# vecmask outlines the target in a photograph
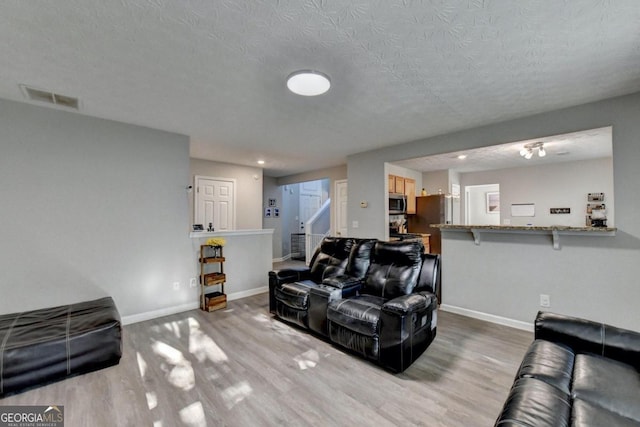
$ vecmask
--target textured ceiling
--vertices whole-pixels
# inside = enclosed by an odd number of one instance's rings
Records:
[[[424,172],[448,169],[460,173],[520,167],[535,166],[556,163],[560,163],[612,157],[612,127],[605,127],[577,132],[503,144],[406,160],[392,163],[406,168]],[[542,142],[546,153],[544,157],[538,157],[538,150],[534,150],[534,156],[528,160],[520,156],[519,152],[526,144]],[[466,155],[464,159],[457,158],[460,155]]]
[[[236,0],[198,1],[176,0],[119,1],[87,0],[41,1],[3,0],[0,4],[0,97],[25,102],[18,85],[22,83],[81,98],[81,113],[190,135],[192,157],[253,165],[263,157],[266,175],[279,176],[343,163],[349,154],[619,95],[640,91],[640,0],[541,0],[537,1],[479,0],[355,0]],[[297,69],[317,69],[332,78],[332,90],[318,98],[300,97],[286,91],[285,77]]]

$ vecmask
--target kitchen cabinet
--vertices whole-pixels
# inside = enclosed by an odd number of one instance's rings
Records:
[[[405,178],[398,176],[394,176],[395,182],[395,192],[401,194],[405,194]]]
[[[407,214],[416,214],[416,184],[414,179],[404,178],[404,193],[407,197]]]
[[[414,179],[393,175],[388,175],[388,183],[389,193],[396,193],[403,194],[407,196],[407,207],[406,205],[407,214],[416,214],[416,182]]]

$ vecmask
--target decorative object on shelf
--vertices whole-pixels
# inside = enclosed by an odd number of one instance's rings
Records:
[[[193,231],[195,232],[199,232],[204,230],[204,228],[202,224],[193,224]]]
[[[211,246],[223,246],[226,244],[226,240],[222,237],[214,237],[207,239],[206,244],[206,245]]]
[[[486,213],[500,213],[500,192],[486,192]]]
[[[212,223],[211,222],[208,224],[208,228],[207,230],[208,232],[212,232],[215,231]]]
[[[601,202],[604,202],[605,197],[604,193],[588,193],[587,198],[589,202],[600,202],[598,203],[588,203],[586,210],[586,226],[591,227],[607,227],[606,205]]]

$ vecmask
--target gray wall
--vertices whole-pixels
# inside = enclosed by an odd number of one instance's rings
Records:
[[[262,223],[263,172],[261,168],[238,165],[192,158],[190,161],[190,183],[194,185],[194,178],[196,175],[213,177],[218,178],[232,178],[236,180],[236,221],[235,230],[250,229],[262,229]],[[189,196],[189,225],[193,224],[194,218],[194,206],[193,201],[194,191]]]
[[[188,227],[189,141],[185,136],[0,99],[0,288],[2,292],[0,311],[7,312],[68,303],[102,295],[112,295],[122,316],[164,309],[190,303],[197,297],[194,290],[188,289],[189,278],[194,276]],[[180,282],[180,291],[173,291],[173,281]]]
[[[501,187],[497,184],[492,184],[488,185],[476,185],[464,188],[469,191],[470,206],[469,213],[469,219],[468,224],[479,225],[499,225],[501,213],[499,212],[488,213],[486,206],[486,194],[489,192],[499,192]],[[461,198],[466,200],[466,196]]]
[[[511,225],[521,225],[532,224],[536,226],[563,225],[580,227],[585,225],[587,198],[588,192],[604,192],[609,226],[615,226],[615,204],[613,190],[613,166],[611,157],[583,161],[514,168],[460,174],[463,186],[496,183],[500,184],[501,209],[500,218],[511,220]],[[511,217],[510,208],[512,203],[535,203],[535,217]],[[551,215],[548,210],[555,207],[570,207],[571,214]],[[461,206],[464,210],[464,197]]]
[[[561,250],[553,250],[549,236],[488,235],[478,247],[466,233],[450,233],[443,241],[443,299],[445,304],[492,315],[531,323],[538,309],[539,293],[551,294],[552,310],[590,318],[640,330],[640,318],[637,314],[637,303],[640,299],[640,239],[640,197],[638,186],[640,175],[640,93],[630,95],[467,130],[355,155],[348,157],[349,200],[348,205],[349,219],[359,221],[359,229],[350,228],[350,234],[356,237],[364,236],[383,237],[385,228],[384,212],[385,162],[535,138],[613,125],[613,164],[614,170],[616,237],[562,236]],[[370,207],[365,216],[356,202],[364,198],[369,199]]]
[[[283,257],[283,226],[282,228],[284,211],[283,206],[283,191],[281,187],[277,185],[275,178],[266,176],[264,177],[263,194],[263,201],[264,201],[262,209],[268,207],[269,199],[271,198],[276,199],[276,205],[280,212],[281,217],[275,218],[276,217],[266,218],[263,215],[262,226],[265,229],[273,228],[272,251],[272,255],[274,259],[279,259]]]

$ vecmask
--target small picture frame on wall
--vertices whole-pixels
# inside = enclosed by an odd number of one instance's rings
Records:
[[[272,208],[268,207],[264,209],[264,217],[266,218],[270,218],[272,215]]]
[[[275,207],[274,209],[273,207],[273,217],[278,218],[280,216],[279,213],[279,208]]]
[[[486,213],[500,213],[500,192],[486,192]]]
[[[277,203],[277,200],[274,198],[270,198],[269,201],[269,207],[276,207]]]

